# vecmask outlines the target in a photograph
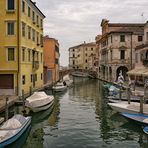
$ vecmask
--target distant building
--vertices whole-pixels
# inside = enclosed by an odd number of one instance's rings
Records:
[[[103,19],[101,23],[102,31],[102,37],[98,36],[96,38],[96,44],[99,54],[98,52],[99,58],[99,75],[101,79],[112,81],[116,81],[118,76],[121,70],[125,80],[127,77],[127,71],[128,71],[134,68],[135,58],[134,54],[135,52],[135,47],[139,45],[143,42],[143,36],[144,24],[139,24],[113,23],[109,23],[109,21],[105,19]]]
[[[57,40],[53,38],[51,38],[47,36],[45,36],[44,39],[44,84],[48,84],[52,82],[55,82],[59,80],[59,56],[60,58],[59,49],[59,45],[58,40]]]
[[[72,47],[69,48],[69,67],[73,69],[92,69],[93,63],[91,66],[90,63],[89,61],[91,56],[95,54],[96,54],[96,44],[94,42],[90,43],[87,43],[83,42],[85,43]]]
[[[142,85],[144,84],[145,80],[148,80],[148,22],[146,22],[144,26],[144,32],[143,41],[140,45],[135,48],[135,69],[132,70],[128,72],[129,77],[130,75],[131,80],[136,80],[136,83]]]
[[[17,95],[22,96],[22,90],[24,90],[24,93],[28,93],[30,88],[35,89],[39,88],[43,86],[43,43],[42,39],[43,35],[43,20],[45,17],[43,13],[39,9],[33,1],[29,0],[0,0],[0,58],[0,94],[9,95]]]

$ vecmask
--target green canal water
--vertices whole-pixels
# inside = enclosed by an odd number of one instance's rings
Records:
[[[116,112],[110,109],[107,104],[107,100],[104,99],[104,93],[102,87],[102,82],[93,79],[75,78],[74,81],[74,85],[64,92],[55,94],[55,101],[53,107],[43,112],[35,113],[31,113],[32,117],[32,123],[31,128],[29,128],[20,139],[8,147],[21,148],[148,148],[148,137],[143,133],[142,128],[133,122],[129,122]],[[14,112],[16,113],[21,111],[21,107],[15,107]],[[46,93],[51,94],[51,91],[46,90]]]

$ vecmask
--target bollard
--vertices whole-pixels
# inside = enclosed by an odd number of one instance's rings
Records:
[[[25,99],[24,94],[24,90],[22,90],[22,96],[23,106],[23,110],[25,110]]]
[[[32,94],[32,89],[31,85],[29,89],[30,91],[30,97]]]
[[[140,113],[143,114],[143,96],[140,96]]]
[[[9,101],[8,97],[6,97],[6,101],[5,110],[5,119],[7,122],[8,118],[8,99]]]
[[[122,99],[122,85],[120,85],[120,89],[119,96],[120,102]]]
[[[130,94],[130,87],[127,87],[127,95],[128,103],[129,105],[131,101]]]

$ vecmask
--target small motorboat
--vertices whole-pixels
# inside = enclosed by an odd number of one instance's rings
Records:
[[[57,84],[53,86],[52,89],[56,92],[61,92],[67,89],[67,87],[66,83],[62,82],[57,82],[59,83],[55,83]]]
[[[34,112],[38,112],[44,110],[45,110],[52,106],[54,98],[55,97],[51,95],[47,95],[46,93],[42,91],[43,92],[34,92],[33,95],[32,95],[26,99],[25,104],[26,108],[27,107]]]
[[[72,78],[71,80],[69,76],[70,75],[65,75],[63,78],[63,80],[66,84],[67,86],[71,86],[73,82]]]
[[[146,126],[143,128],[143,132],[146,134],[148,134],[148,126]]]
[[[26,117],[22,116],[24,115],[16,114],[18,115],[15,115],[11,118],[5,122],[3,124],[0,128],[0,146],[1,148],[6,146],[12,143],[18,139],[27,129],[31,124],[31,118],[30,116]]]
[[[129,113],[121,113],[121,115],[130,120],[137,122],[139,124],[144,125],[148,125],[148,115],[146,115],[138,113],[133,113],[135,114]]]

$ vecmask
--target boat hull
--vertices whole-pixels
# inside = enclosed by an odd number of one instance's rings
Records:
[[[14,142],[15,141],[24,133],[31,123],[31,117],[27,117],[27,119],[23,126],[18,130],[16,134],[5,140],[0,143],[0,146],[1,148],[6,146]]]
[[[52,103],[51,101],[50,103],[43,106],[32,108],[29,109],[33,111],[33,112],[37,112],[41,111],[46,110],[52,106],[54,101],[52,99]]]
[[[57,92],[61,92],[67,89],[67,86],[63,86],[65,87],[55,87],[51,88],[53,89],[53,91]]]
[[[118,103],[108,103],[109,106],[114,110],[118,112],[133,113],[140,113],[140,103],[136,102],[131,102],[129,105],[127,101],[121,101]],[[148,104],[143,104],[143,113],[144,115],[148,115]]]

